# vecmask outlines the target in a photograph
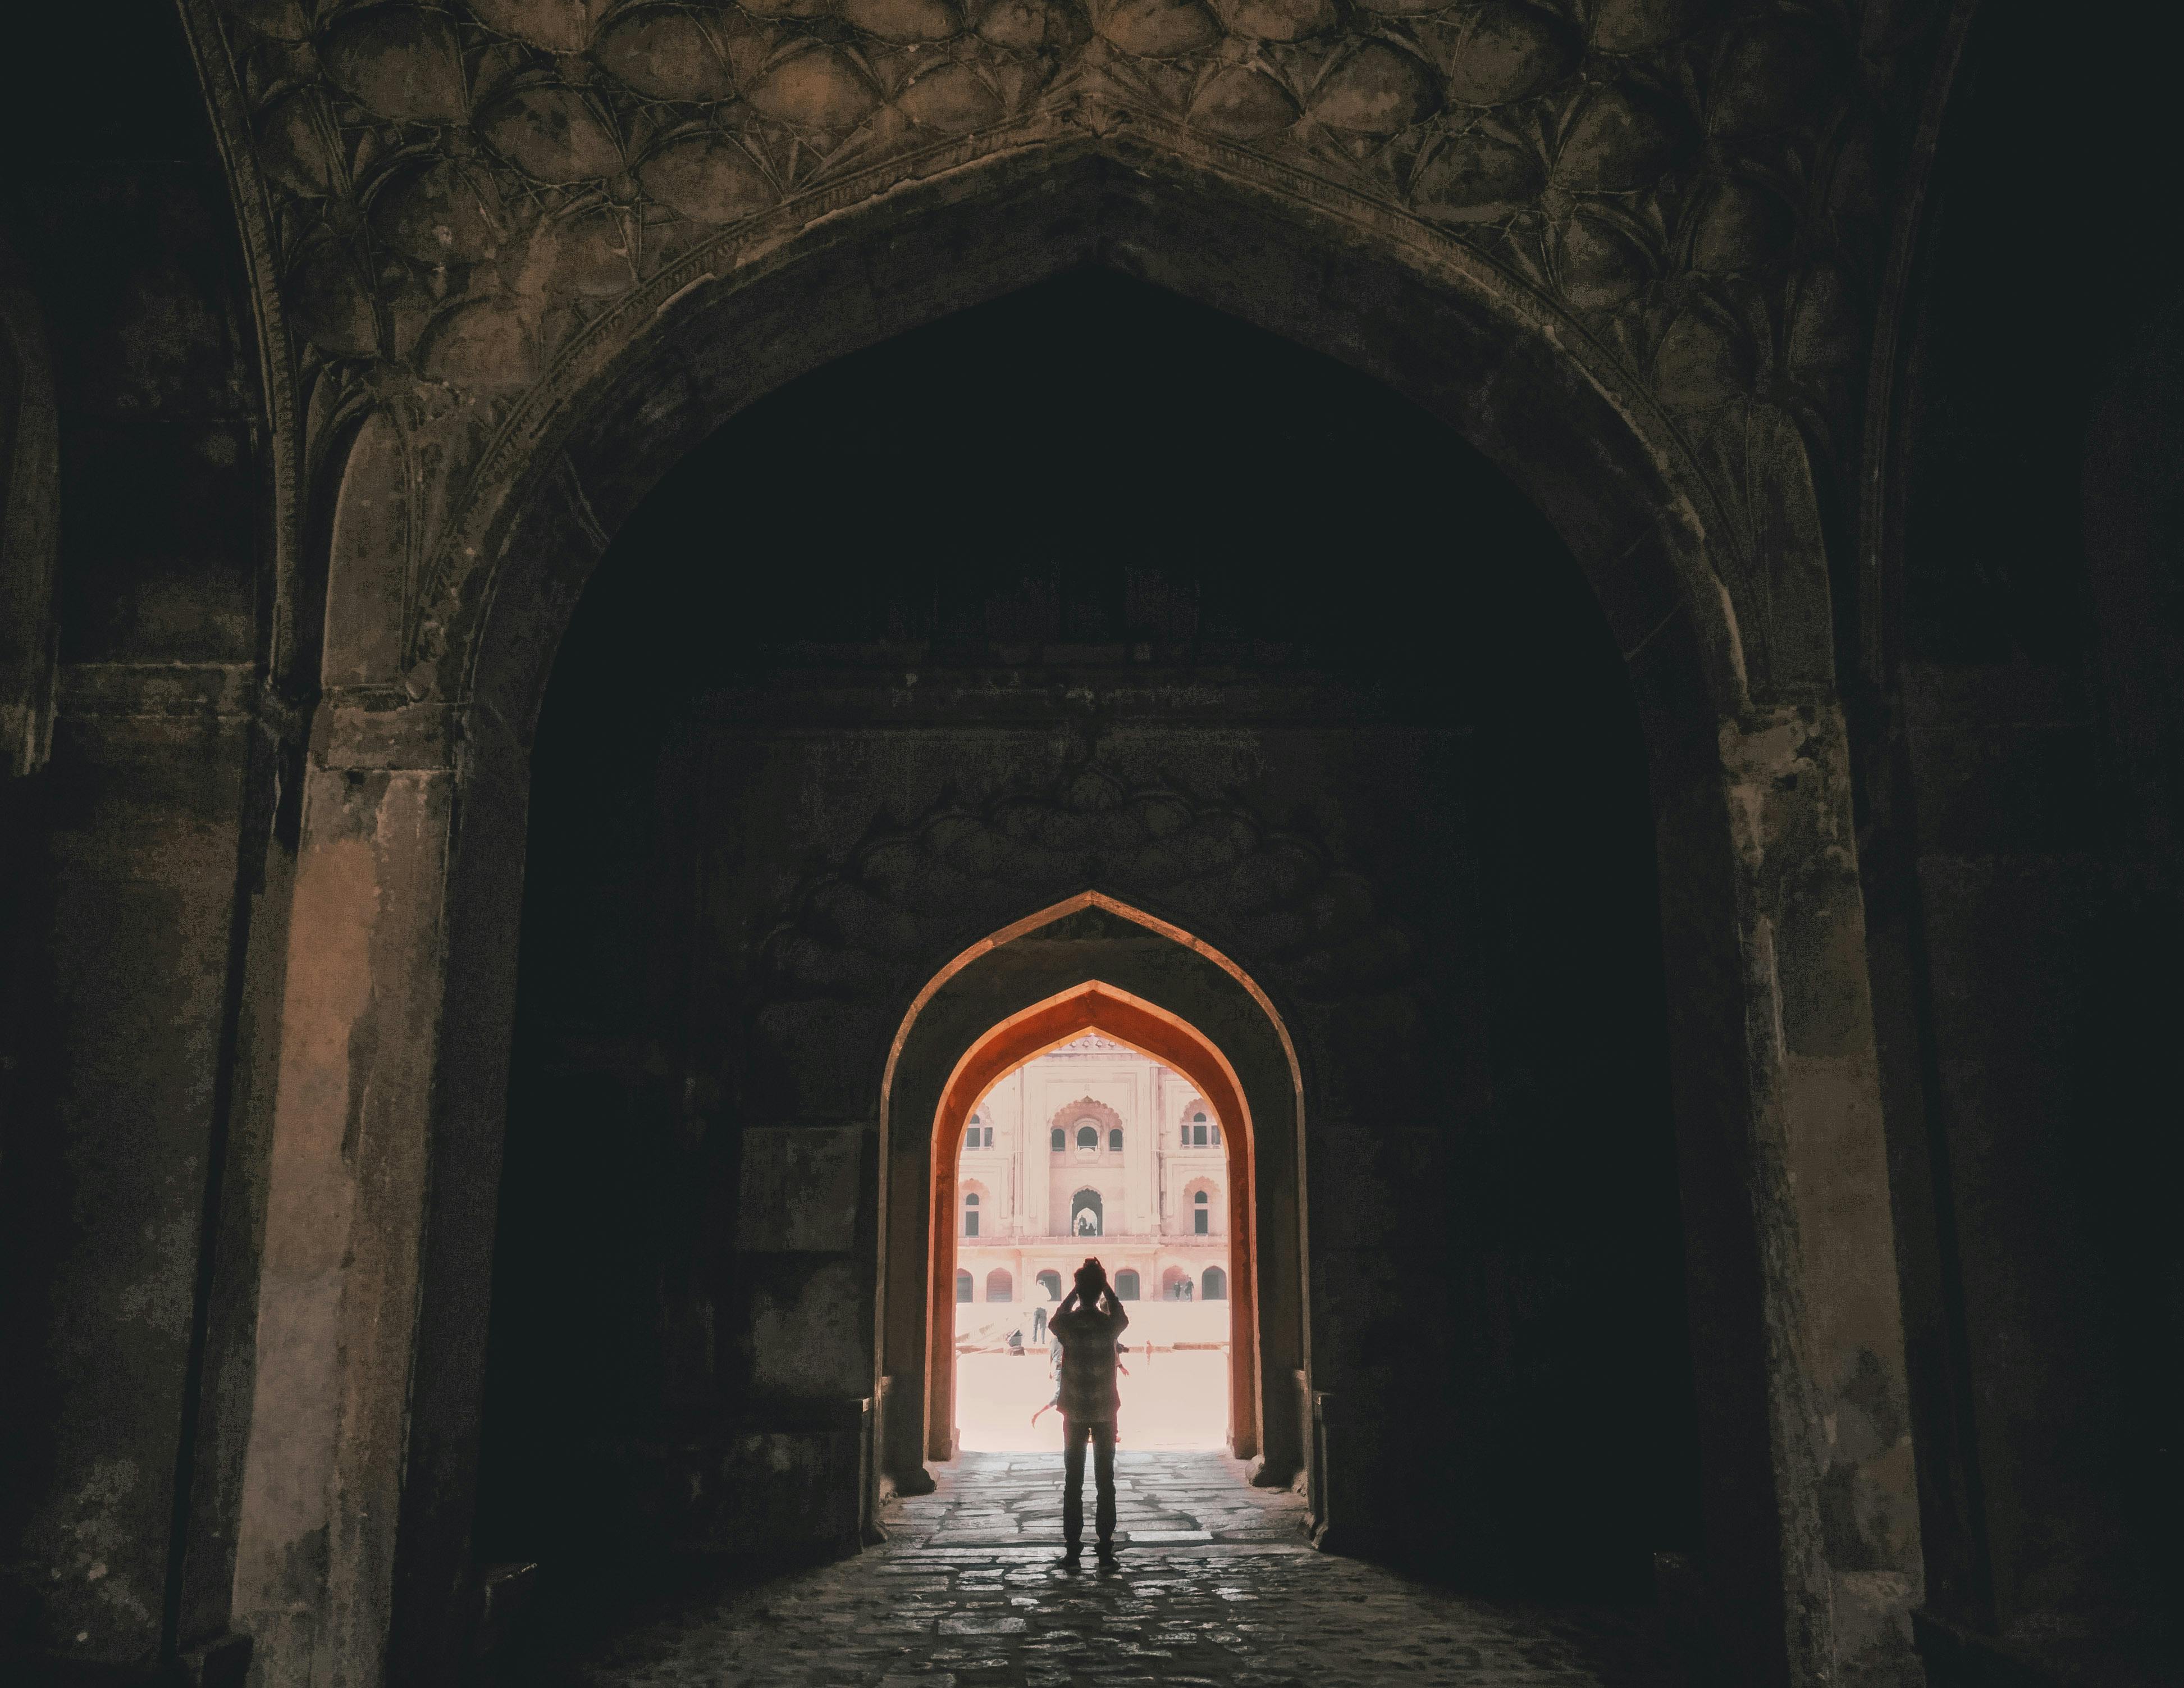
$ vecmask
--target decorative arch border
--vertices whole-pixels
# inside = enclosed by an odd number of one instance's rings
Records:
[[[985,1212],[985,1201],[991,1191],[982,1179],[967,1178],[961,1181],[961,1196],[967,1200],[974,1194],[980,1198],[980,1213]],[[950,1223],[957,1226],[960,1235],[961,1225],[967,1221],[968,1207],[963,1206],[958,1208],[950,1217]]]
[[[1022,1010],[993,1027],[960,1056],[944,1086],[933,1121],[927,1346],[927,1458],[944,1461],[953,1454],[955,1304],[953,1295],[959,1240],[946,1220],[956,1206],[957,1180],[954,1145],[971,1111],[1000,1078],[1024,1061],[1093,1029],[1183,1074],[1242,1127],[1223,1134],[1229,1177],[1248,1192],[1242,1202],[1232,1202],[1228,1269],[1232,1305],[1229,1431],[1232,1452],[1245,1460],[1260,1451],[1262,1407],[1259,1388],[1256,1224],[1249,1192],[1254,1188],[1255,1144],[1243,1086],[1228,1059],[1206,1035],[1182,1017],[1112,985],[1091,980]],[[1089,893],[1008,930],[1018,936],[1076,909],[1098,905],[1164,934],[1174,930],[1112,900]],[[895,1043],[899,1052],[920,1009],[946,979],[996,944],[989,939],[966,953],[922,993]],[[1274,1022],[1295,1071],[1294,1048],[1262,992],[1251,992]],[[1191,948],[1215,958],[1210,947],[1191,941]],[[1223,964],[1249,986],[1242,971]]]
[[[1079,1117],[1094,1117],[1100,1122],[1102,1151],[1106,1150],[1108,1132],[1125,1128],[1125,1122],[1117,1110],[1089,1096],[1063,1105],[1049,1117],[1048,1131],[1060,1126],[1066,1129]]]
[[[1181,1213],[1187,1216],[1195,1210],[1195,1194],[1202,1189],[1208,1195],[1209,1228],[1216,1235],[1225,1232],[1225,1217],[1230,1206],[1228,1195],[1221,1184],[1202,1173],[1192,1177],[1183,1184],[1178,1193],[1182,1201]]]
[[[425,566],[399,684],[412,699],[468,703],[527,744],[555,649],[582,588],[625,519],[674,462],[751,401],[841,356],[1088,263],[1117,269],[1363,371],[1435,414],[1501,468],[1557,528],[1589,579],[1626,661],[1681,669],[1669,689],[1704,693],[1717,716],[1733,716],[1778,689],[1767,660],[1772,622],[1827,627],[1827,606],[1774,602],[1771,618],[1751,607],[1737,526],[1656,400],[1628,384],[1601,348],[1496,264],[1407,217],[1379,217],[1233,170],[1233,159],[1173,156],[1125,140],[1039,144],[967,162],[797,230],[721,248],[709,266],[656,297],[650,283],[625,302],[626,331],[588,331],[586,347],[526,395],[498,430]],[[1255,289],[1209,250],[1246,240],[1286,284]],[[883,301],[870,297],[869,271],[883,248],[889,275]],[[1541,437],[1564,443],[1559,454],[1534,449]],[[798,331],[777,333],[786,306]]]
[[[1185,1103],[1178,1118],[1172,1122],[1163,1122],[1162,1130],[1166,1123],[1174,1123],[1183,1127],[1193,1123],[1193,1116],[1196,1111],[1202,1111],[1208,1112],[1208,1124],[1217,1126],[1221,1120],[1218,1112],[1204,1096],[1195,1093],[1191,1100]]]
[[[1708,553],[1742,562],[1736,525],[1689,442],[1659,399],[1619,365],[1601,341],[1528,282],[1431,224],[1374,199],[1268,164],[1241,148],[1171,132],[1161,145],[1143,120],[1113,136],[1067,135],[990,148],[989,140],[921,180],[894,181],[857,210],[854,197],[803,228],[766,226],[730,231],[688,253],[621,298],[585,329],[543,378],[522,393],[486,447],[425,564],[415,627],[404,632],[411,685],[457,690],[472,684],[478,646],[471,632],[490,616],[506,563],[524,554],[503,541],[511,514],[548,477],[570,472],[571,460],[554,450],[572,432],[571,415],[591,407],[604,387],[640,380],[648,396],[657,393],[650,366],[741,284],[842,242],[860,221],[900,214],[918,202],[983,196],[1023,177],[1056,175],[1086,163],[1125,171],[1142,181],[1182,183],[1272,214],[1314,241],[1357,246],[1450,293],[1515,337],[1545,348],[1610,413],[1649,460],[1661,496],[1696,543],[1681,557],[1691,607],[1704,624],[1719,680],[1743,694],[1748,656],[1764,661],[1767,628],[1741,624],[1741,572],[1714,573]]]
[[[1072,1191],[1070,1197],[1071,1231],[1067,1234],[1072,1240],[1080,1234],[1074,1230],[1075,1215],[1089,1207],[1097,1214],[1100,1226],[1100,1237],[1105,1237],[1106,1201],[1104,1193],[1093,1184],[1084,1184]]]

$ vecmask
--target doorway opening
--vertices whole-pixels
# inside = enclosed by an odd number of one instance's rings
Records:
[[[1123,1337],[1123,1446],[1146,1451],[1228,1451],[1268,1484],[1289,1485],[1305,1467],[1309,1373],[1303,1240],[1295,1223],[1301,1093],[1294,1050],[1273,1006],[1234,963],[1190,934],[1098,893],[1085,893],[1022,921],[967,950],[932,980],[905,1021],[883,1092],[889,1117],[930,1123],[889,1134],[897,1186],[926,1224],[891,1222],[883,1315],[889,1351],[885,1468],[900,1488],[930,1486],[924,1464],[968,1451],[1055,1449],[1060,1426],[1032,1417],[1055,1396],[1050,1326],[1087,1257],[1100,1258],[1130,1326]],[[1159,1285],[1178,1272],[1199,1286],[1211,1270],[1217,1295],[1162,1301]],[[1006,1273],[1010,1300],[959,1299],[961,1282],[983,1284]],[[1166,986],[1170,1006],[1100,977],[1103,967],[1136,983]],[[1201,1146],[1186,1134],[1196,1113],[1222,1125]]]
[[[1099,1258],[1128,1322],[1120,1354],[1118,1446],[1135,1451],[1219,1450],[1228,1446],[1230,1359],[1228,1229],[1212,1222],[1228,1207],[1228,1179],[1217,1127],[1208,1140],[1208,1106],[1195,1084],[1179,1072],[1098,1032],[1089,1032],[1017,1064],[984,1095],[957,1143],[956,1284],[984,1283],[983,1300],[967,1304],[959,1287],[954,1350],[956,1448],[964,1451],[1054,1451],[1061,1431],[1056,1396],[1061,1342],[1049,1327],[1085,1259]],[[1170,1294],[1178,1282],[1206,1294]]]

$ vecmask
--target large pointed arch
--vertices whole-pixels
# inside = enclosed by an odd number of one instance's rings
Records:
[[[338,1431],[293,1435],[263,1416],[246,1464],[252,1493],[312,1501],[244,1507],[241,1610],[285,1612],[284,1568],[309,1541],[333,1542],[314,1591],[326,1655],[360,1677],[415,1672],[454,1630],[475,1468],[493,1212],[505,1109],[532,728],[575,602],[614,535],[659,477],[743,404],[830,359],[1078,265],[1112,266],[1345,361],[1407,395],[1498,464],[1561,532],[1624,655],[1646,737],[1655,815],[1693,1281],[1721,1306],[1702,1322],[1717,1508],[1708,1524],[1754,1615],[1737,1652],[1816,1671],[1855,1655],[1903,1604],[1897,1568],[1915,1563],[1916,1527],[1873,1528],[1831,1559],[1830,1496],[1849,1486],[1863,1518],[1895,1518],[1908,1491],[1908,1445],[1848,1451],[1831,1440],[1832,1402],[1900,1394],[1903,1341],[1886,1280],[1886,1156],[1878,1132],[1849,784],[1832,694],[1786,695],[1764,672],[1764,640],[1733,601],[1734,550],[1674,448],[1477,263],[1202,175],[1078,155],[1031,171],[955,172],[814,225],[698,292],[660,301],[660,330],[621,363],[571,371],[523,426],[498,433],[480,480],[493,504],[463,523],[462,569],[426,594],[402,682],[330,691],[315,730],[287,945],[264,965],[281,1024],[266,1251],[312,1256],[332,1202],[353,1201],[371,1246],[343,1266],[337,1317],[320,1318],[316,1284],[274,1284],[260,1300],[261,1329],[298,1318],[313,1335],[276,1368],[260,1347],[262,1396],[346,1403]],[[919,1120],[914,1178],[889,1159],[881,1223],[920,1234],[910,1280],[925,1293],[928,1120]],[[354,1109],[367,1111],[392,1173],[368,1173],[334,1153]],[[883,1289],[882,1380],[923,1379],[925,1334],[893,1364],[896,1315]],[[1289,1228],[1302,1238],[1302,1151],[1292,1142]],[[1817,1628],[1787,1614],[1858,1608],[1882,1616]],[[912,1016],[919,1032],[974,956]],[[1264,1262],[1272,1212],[1262,1198],[1254,1226]],[[1283,1073],[1286,1112],[1298,1095],[1293,1056]]]
[[[1034,911],[969,944],[938,968],[908,1005],[885,1062],[880,1109],[880,1159],[889,1173],[880,1216],[875,1394],[886,1401],[883,1465],[900,1487],[916,1490],[929,1482],[922,1462],[950,1457],[953,1432],[952,1304],[940,1306],[954,1279],[954,1228],[934,1223],[953,1203],[955,1134],[1000,1078],[1034,1056],[1092,1029],[1183,1074],[1223,1116],[1230,1196],[1228,1277],[1233,1286],[1230,1446],[1269,1483],[1289,1482],[1309,1455],[1310,1329],[1303,1067],[1291,1029],[1268,991],[1220,949],[1171,921],[1103,892],[1087,890]],[[1130,959],[1070,942],[1085,916],[1142,937]]]

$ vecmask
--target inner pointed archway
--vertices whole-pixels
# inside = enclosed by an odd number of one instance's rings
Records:
[[[1003,1078],[1042,1055],[1094,1033],[1181,1076],[1203,1106],[1228,1124],[1220,1144],[1225,1182],[1232,1195],[1226,1246],[1191,1273],[1195,1284],[1209,1272],[1229,1303],[1228,1446],[1239,1458],[1251,1459],[1262,1451],[1251,1116],[1234,1067],[1206,1034],[1181,1017],[1111,984],[1095,979],[1076,986],[1004,1018],[963,1052],[944,1085],[933,1124],[930,1290],[926,1458],[948,1460],[956,1452],[959,1257],[970,1238],[958,1217],[971,1191],[961,1162],[968,1121]],[[1098,1121],[1083,1106],[1066,1110],[1071,1122],[1049,1128],[1061,1136],[1061,1148],[1050,1150],[1077,1183],[1077,1155],[1108,1155],[1124,1127]],[[1106,1203],[1100,1189],[1087,1185],[1072,1190],[1061,1242],[1072,1250],[1105,1234]],[[1185,1228],[1193,1223],[1187,1210],[1176,1216]],[[1133,1270],[1132,1290],[1143,1275]]]
[[[1123,1420],[1117,1446],[1137,1453],[1225,1450],[1230,1435],[1230,1330],[1226,1295],[1165,1295],[1160,1287],[1177,1277],[1225,1285],[1228,1272],[1227,1181],[1219,1139],[1190,1141],[1190,1117],[1205,1116],[1210,1104],[1184,1074],[1097,1033],[1088,1033],[1021,1063],[1002,1076],[975,1107],[957,1151],[957,1279],[1006,1274],[1012,1293],[961,1313],[953,1336],[956,1446],[960,1452],[1051,1452],[1058,1429],[1061,1340],[1050,1323],[1084,1262],[1097,1258],[1127,1323],[1117,1360]]]

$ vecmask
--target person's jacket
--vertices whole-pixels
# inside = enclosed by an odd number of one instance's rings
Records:
[[[1065,1418],[1093,1423],[1112,1423],[1119,1408],[1116,1344],[1128,1323],[1128,1315],[1118,1304],[1111,1301],[1112,1312],[1081,1306],[1050,1317],[1049,1328],[1064,1345],[1060,1383],[1060,1406]]]

